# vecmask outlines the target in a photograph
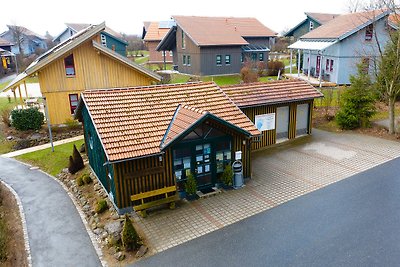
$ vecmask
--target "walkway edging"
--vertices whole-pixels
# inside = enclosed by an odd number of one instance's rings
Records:
[[[84,214],[80,207],[76,201],[74,196],[73,195],[63,183],[55,177],[47,173],[40,169],[37,170],[42,173],[56,181],[64,190],[66,192],[73,203],[76,209],[77,210],[83,224],[84,224],[87,234],[88,234],[93,246],[100,261],[103,267],[108,267],[108,266],[107,262],[103,259],[103,254],[101,249],[96,239],[87,222]],[[17,161],[24,165],[29,167],[33,167],[33,166],[24,162],[19,161],[15,159]],[[31,265],[28,267],[32,267]]]
[[[21,200],[16,192],[12,187],[2,180],[0,180],[0,181],[13,195],[16,200],[18,207],[20,215],[20,219],[22,224],[24,241],[25,249],[27,256],[28,266],[30,267],[34,266],[32,264],[32,260],[30,246],[27,228],[26,220],[24,211]]]

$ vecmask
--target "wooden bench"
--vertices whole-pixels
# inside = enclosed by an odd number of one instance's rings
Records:
[[[133,207],[136,212],[143,217],[147,217],[146,209],[164,204],[169,204],[170,209],[174,209],[175,207],[175,202],[178,198],[178,197],[177,193],[172,196],[168,196],[168,193],[175,192],[176,192],[176,186],[169,186],[171,187],[166,187],[159,189],[147,192],[136,194],[131,196],[131,201],[134,201],[141,200],[141,204],[137,205]],[[161,195],[165,195],[165,198],[145,203],[145,199],[156,196],[160,196]]]

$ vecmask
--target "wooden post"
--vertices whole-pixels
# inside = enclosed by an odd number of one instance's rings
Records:
[[[321,57],[320,64],[319,69],[320,67],[319,78],[319,86],[321,89],[322,85],[322,65],[323,59],[323,55],[321,52]]]
[[[15,87],[12,91],[14,96],[14,103],[17,103],[16,92],[15,91]]]
[[[292,60],[293,62],[292,58],[293,54],[293,50],[291,48],[290,51],[290,74],[292,74]]]
[[[20,101],[22,108],[24,108],[24,104],[22,96],[21,91],[20,85],[18,85],[18,89]]]
[[[300,77],[300,68],[301,54],[300,49],[298,49],[298,77]]]
[[[25,90],[26,98],[28,98],[28,94],[27,89],[26,82],[24,79],[24,86]]]
[[[310,80],[310,75],[311,61],[311,50],[309,50],[309,54],[308,65],[308,80]]]

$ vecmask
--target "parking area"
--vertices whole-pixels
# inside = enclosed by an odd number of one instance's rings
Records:
[[[253,179],[246,181],[245,187],[239,190],[231,190],[212,197],[191,202],[181,201],[175,210],[161,209],[150,213],[147,218],[135,218],[145,235],[149,244],[154,252],[159,252],[203,235],[261,212],[318,189],[339,181],[400,156],[400,143],[362,135],[330,133],[314,129],[313,135],[296,140],[287,144],[256,152],[252,156],[252,167]]]

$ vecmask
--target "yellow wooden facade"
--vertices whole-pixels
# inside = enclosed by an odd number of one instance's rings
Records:
[[[149,76],[133,68],[122,62],[108,56],[98,51],[93,47],[92,40],[88,41],[77,47],[60,58],[50,63],[38,72],[38,76],[42,95],[46,97],[48,105],[50,121],[53,124],[61,124],[73,118],[70,109],[69,94],[78,94],[84,90],[89,89],[109,88],[151,85],[155,80]],[[64,58],[71,54],[73,54],[75,71],[75,76],[66,76],[64,62]],[[93,38],[98,40],[98,37]]]

